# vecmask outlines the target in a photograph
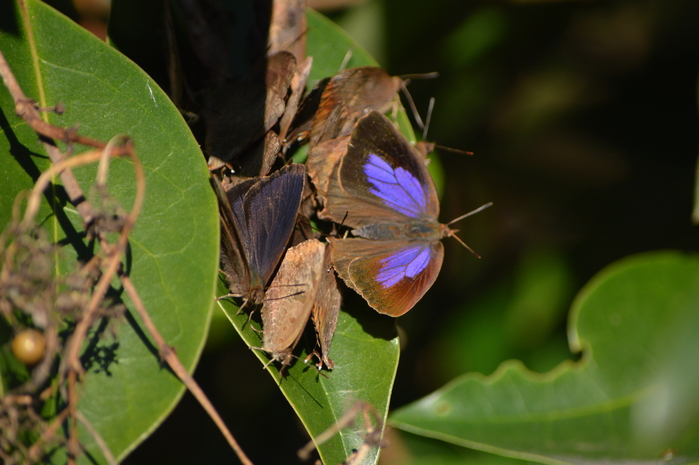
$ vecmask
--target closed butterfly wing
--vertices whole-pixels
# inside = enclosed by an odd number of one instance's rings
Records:
[[[334,267],[346,284],[362,296],[377,312],[396,317],[404,314],[418,302],[435,281],[441,268],[444,254],[441,242],[372,241],[361,238],[337,239],[330,238]]]
[[[326,247],[324,259],[319,268],[320,272],[318,284],[318,288],[312,312],[312,317],[317,334],[319,344],[321,351],[321,362],[329,369],[334,368],[334,363],[329,357],[329,350],[336,327],[341,303],[341,296],[338,288],[334,270],[332,266],[330,250]]]
[[[243,292],[252,303],[258,304],[262,303],[265,288],[280,261],[293,230],[297,216],[305,181],[305,169],[303,165],[293,164],[285,167],[269,176],[243,182],[235,186],[226,193],[231,209],[235,231],[243,249],[248,273],[247,283],[242,284],[248,288]]]
[[[346,150],[327,181],[326,205],[319,214],[321,218],[330,220],[356,228],[381,222],[396,223],[419,221],[436,224],[439,211],[439,203],[435,187],[419,153],[388,119],[381,113],[373,111],[358,120]]]
[[[308,321],[315,302],[325,256],[326,245],[317,240],[312,239],[293,247],[288,250],[276,275],[267,291],[261,312],[263,325],[263,349],[271,354],[273,360],[278,360],[284,365],[291,364],[291,353],[298,342]]]
[[[392,77],[379,67],[358,67],[344,70],[332,77],[323,91],[317,112],[313,119],[310,137],[311,150],[316,144],[349,134],[358,118],[369,111],[376,110],[383,113],[387,111],[395,101],[402,82],[399,77]]]
[[[350,139],[350,135],[345,136],[325,141],[310,149],[306,163],[307,171],[316,189],[316,196],[322,204],[325,204],[325,196],[329,186],[330,180],[341,158],[346,152]]]
[[[247,294],[250,288],[250,273],[242,244],[237,232],[237,227],[227,195],[217,177],[212,176],[211,180],[212,186],[217,197],[219,208],[221,244],[220,261],[228,282],[230,291],[234,295],[241,296]]]

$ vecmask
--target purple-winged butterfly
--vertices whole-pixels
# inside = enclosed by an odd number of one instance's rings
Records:
[[[345,150],[326,167],[331,175],[315,184],[325,204],[318,217],[351,227],[351,238],[330,238],[332,261],[339,275],[349,287],[356,290],[377,312],[393,316],[400,316],[412,308],[433,284],[441,268],[444,252],[440,240],[455,233],[449,226],[438,222],[439,202],[434,184],[426,168],[424,156],[404,137],[387,117],[376,111],[372,111],[359,119],[347,140],[339,146]]]

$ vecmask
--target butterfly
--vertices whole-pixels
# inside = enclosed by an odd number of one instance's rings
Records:
[[[315,239],[311,239],[289,248],[267,292],[261,312],[263,325],[263,349],[272,355],[271,361],[279,361],[284,365],[289,365],[293,359],[292,352],[298,342],[311,315],[318,332],[322,353],[321,358],[327,367],[332,369],[333,363],[327,356],[331,339],[335,329],[340,303],[340,296],[326,250],[327,245]]]
[[[399,77],[391,76],[382,68],[367,66],[345,69],[331,77],[323,89],[318,108],[314,116],[310,132],[310,142],[311,148],[324,141],[331,140],[350,133],[357,119],[370,110],[385,112],[397,103],[397,94],[403,84],[403,80]]]
[[[330,238],[332,261],[338,274],[348,286],[357,292],[379,313],[398,317],[410,310],[433,284],[441,268],[444,255],[441,239],[455,234],[456,230],[438,222],[439,202],[434,184],[426,168],[425,157],[403,136],[389,119],[380,112],[372,111],[358,120],[341,153],[329,168],[330,176],[316,184],[325,204],[318,217],[351,227],[352,238]],[[467,216],[487,207],[483,206]]]
[[[225,192],[219,183],[214,183],[219,203],[219,210],[221,217],[221,261],[232,296],[240,296],[252,304],[260,304],[264,301],[265,289],[282,257],[295,225],[305,183],[305,169],[303,165],[291,164],[268,176],[243,181]]]

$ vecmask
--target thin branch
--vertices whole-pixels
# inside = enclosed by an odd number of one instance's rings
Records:
[[[69,414],[69,409],[66,408],[58,414],[43,432],[38,440],[34,442],[28,452],[27,457],[30,463],[38,461],[42,454],[41,447],[44,443],[48,442],[57,432]]]
[[[77,418],[83,425],[90,434],[95,440],[107,462],[111,465],[117,465],[118,463],[112,453],[108,446],[104,440],[98,432],[81,412],[78,411],[76,414]]]
[[[242,450],[233,436],[208,398],[182,364],[171,347],[167,345],[150,318],[136,290],[128,276],[121,274],[121,281],[133,304],[142,319],[145,326],[153,337],[162,357],[199,402],[209,415],[217,426],[244,465],[252,465],[252,463]]]
[[[99,160],[103,151],[91,151],[72,157],[63,159],[53,164],[39,176],[33,188],[26,207],[24,218],[21,225],[22,229],[26,230],[33,222],[41,204],[41,197],[44,191],[53,177],[65,170],[81,165],[93,163]]]
[[[69,429],[68,452],[68,465],[74,465],[77,457],[80,450],[78,441],[77,428],[77,417],[76,419],[78,396],[76,390],[77,377],[78,371],[76,370],[71,370],[68,374],[68,406],[69,416],[68,420],[70,425]]]
[[[37,129],[43,129],[45,124],[54,127],[40,119],[37,109],[32,105],[27,105],[28,101],[11,70],[1,51],[0,53],[0,74],[15,103],[17,114],[21,117],[29,124],[34,121],[41,121],[39,127],[32,126],[39,134],[50,137]],[[85,223],[88,224],[92,221],[93,215],[92,207],[85,199],[83,193],[71,171],[64,171],[61,175],[61,181],[71,201],[78,211]],[[56,146],[52,143],[43,142],[52,163],[55,163],[61,160],[62,155]]]

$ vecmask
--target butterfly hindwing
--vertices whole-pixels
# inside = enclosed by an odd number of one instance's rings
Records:
[[[434,283],[441,268],[444,254],[441,242],[416,241],[412,242],[400,241],[374,241],[361,238],[331,239],[333,263],[338,273],[349,287],[357,291],[377,312],[396,317],[402,315],[414,306]]]

